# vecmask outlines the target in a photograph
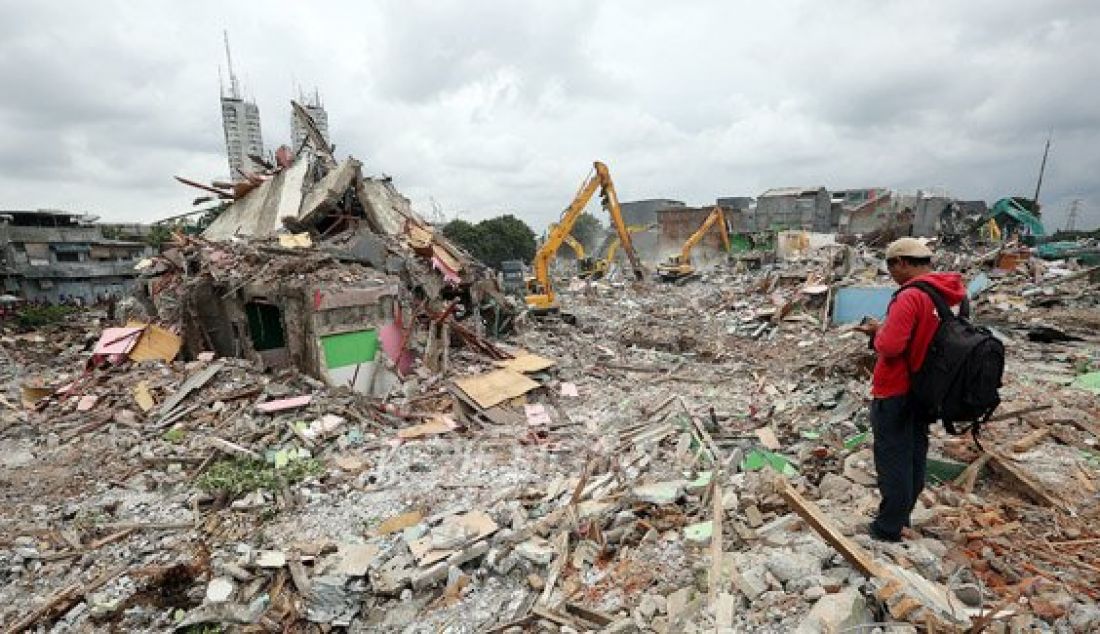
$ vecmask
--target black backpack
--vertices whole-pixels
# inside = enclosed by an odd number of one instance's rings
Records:
[[[912,372],[910,396],[935,420],[941,420],[950,434],[961,435],[969,431],[980,448],[978,437],[982,425],[987,422],[1001,402],[998,390],[1001,386],[1004,366],[1004,345],[988,328],[970,323],[966,310],[960,310],[960,317],[954,314],[936,288],[927,282],[915,281],[898,290],[895,295],[905,288],[914,287],[926,293],[934,303],[940,320],[921,367]]]

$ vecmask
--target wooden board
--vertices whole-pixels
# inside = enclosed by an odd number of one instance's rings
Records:
[[[487,409],[514,398],[522,395],[540,386],[537,382],[512,369],[501,369],[473,376],[459,378],[454,380],[455,385],[474,401],[480,408]]]
[[[787,501],[796,513],[812,527],[819,535],[844,556],[849,563],[867,577],[879,575],[879,567],[871,554],[849,538],[843,535],[839,530],[817,505],[801,496],[786,479],[782,479],[779,492]]]
[[[1024,494],[1038,503],[1068,511],[1066,503],[1058,498],[1037,481],[1032,478],[1005,456],[1001,455],[991,450],[989,464],[1010,481]]]
[[[495,363],[497,367],[509,369],[522,373],[532,373],[542,371],[550,368],[556,365],[555,361],[526,351],[522,351],[513,358],[499,361]]]
[[[469,513],[449,516],[442,523],[454,523],[459,524],[466,528],[467,532],[476,535],[467,542],[468,545],[481,540],[495,532],[499,527],[488,514],[482,511],[470,511]],[[445,559],[458,550],[435,550],[431,548],[432,539],[430,533],[421,538],[409,543],[409,549],[416,559],[419,566],[426,567]]]
[[[169,362],[175,359],[181,349],[182,341],[178,335],[155,325],[149,325],[138,322],[128,322],[127,327],[143,327],[144,331],[131,351],[128,356],[132,361],[139,362],[153,360],[158,360]]]

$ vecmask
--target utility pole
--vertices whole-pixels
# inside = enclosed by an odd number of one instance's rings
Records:
[[[1051,130],[1046,141],[1045,147],[1037,181],[1035,192],[1032,200],[1035,208],[1037,211],[1039,204],[1039,196],[1044,173],[1051,142],[1053,131]]]
[[[1076,227],[1076,221],[1081,200],[1079,199],[1075,199],[1071,203],[1067,216],[1067,221],[1065,230],[1068,232],[1074,231]]]

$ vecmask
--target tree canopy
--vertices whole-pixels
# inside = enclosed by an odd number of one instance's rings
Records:
[[[529,263],[533,258],[536,250],[535,234],[527,224],[510,214],[481,221],[475,224],[459,219],[452,220],[442,227],[442,234],[468,251],[481,262],[498,269],[505,260],[522,260]]]
[[[590,213],[586,212],[577,218],[572,230],[571,234],[585,247],[586,251],[592,251],[598,247],[603,237],[604,231],[604,227],[600,220]]]

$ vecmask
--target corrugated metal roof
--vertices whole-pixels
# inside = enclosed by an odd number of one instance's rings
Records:
[[[760,198],[770,197],[795,196],[817,193],[822,187],[784,187],[770,189],[761,194]]]

